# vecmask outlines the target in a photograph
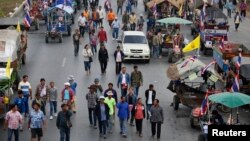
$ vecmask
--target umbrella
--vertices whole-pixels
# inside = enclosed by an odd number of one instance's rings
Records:
[[[74,10],[71,6],[68,6],[61,4],[54,6],[56,7],[63,10],[68,13],[71,14],[75,11]]]
[[[248,104],[250,104],[250,96],[248,96],[248,95],[236,92],[222,92],[224,93],[220,93],[211,95],[207,98],[210,98],[208,99],[216,103],[219,103],[226,106],[230,108],[234,108],[242,106]]]
[[[192,22],[181,18],[175,17],[169,17],[171,18],[166,18],[158,20],[156,21],[158,22],[168,24],[184,24],[182,25],[192,24]]]

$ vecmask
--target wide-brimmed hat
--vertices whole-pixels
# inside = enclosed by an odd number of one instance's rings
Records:
[[[99,99],[100,100],[104,99],[103,100],[106,98],[104,96],[100,96]]]
[[[64,85],[66,86],[70,86],[70,83],[69,82],[65,82]]]
[[[74,76],[73,75],[69,75],[68,78],[68,80],[74,80]]]

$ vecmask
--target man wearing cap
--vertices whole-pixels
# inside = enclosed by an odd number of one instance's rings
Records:
[[[110,113],[108,104],[107,104],[103,101],[105,100],[104,96],[100,96],[99,98],[99,102],[95,107],[95,113],[98,120],[99,130],[100,137],[104,137],[102,138],[106,139],[106,134],[107,122],[109,119],[109,113]]]
[[[118,97],[117,99],[117,93],[115,89],[113,89],[113,83],[109,83],[108,86],[108,90],[107,88],[104,92],[104,97],[108,97],[108,92],[112,91],[110,92],[112,92],[112,96],[115,100],[116,104],[117,102]]]
[[[134,67],[134,70],[131,74],[131,85],[134,89],[134,95],[135,93],[137,99],[139,92],[139,87],[143,85],[143,76],[141,72],[141,71],[138,70],[138,66],[136,64]]]
[[[116,74],[119,74],[121,70],[122,63],[124,58],[124,54],[122,50],[121,52],[120,46],[117,46],[117,50],[114,52],[114,56],[116,64]]]
[[[113,30],[112,36],[113,38],[113,40],[117,40],[118,38],[119,33],[120,23],[117,17],[114,18],[116,19],[112,22],[111,26]]]
[[[74,76],[73,75],[69,75],[68,78],[70,84],[70,88],[74,91],[74,102],[72,103],[72,107],[73,113],[76,113],[76,90],[77,84],[74,80]]]
[[[118,77],[117,86],[118,88],[121,87],[121,94],[122,96],[126,96],[127,95],[127,91],[130,83],[130,77],[128,73],[126,71],[126,67],[124,66],[123,65],[122,70]]]
[[[71,110],[71,106],[74,100],[74,91],[70,88],[70,84],[71,83],[68,82],[64,83],[65,88],[63,89],[61,94],[62,98],[61,96],[62,100],[62,102],[66,104],[68,104],[68,105],[70,108]]]
[[[95,107],[97,103],[98,98],[96,92],[95,93],[96,89],[95,91],[96,86],[94,85],[90,85],[92,86],[88,87],[89,91],[86,95],[86,98],[88,107],[88,111],[89,117],[90,127],[93,127],[93,125],[95,129],[97,129],[96,124],[96,117],[94,111],[95,111]]]
[[[98,97],[101,97],[99,96],[103,95],[103,93],[102,95],[103,89],[100,83],[99,84],[99,79],[97,78],[95,78],[93,86],[94,84],[95,88],[95,91]]]
[[[104,102],[108,105],[109,109],[109,117],[110,115],[108,122],[108,127],[109,133],[112,133],[112,128],[114,120],[115,112],[116,102],[114,98],[112,97],[113,95],[112,91],[108,91],[107,93],[108,97],[106,97]]]

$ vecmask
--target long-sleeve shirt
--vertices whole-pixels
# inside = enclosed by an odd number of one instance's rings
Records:
[[[98,32],[98,37],[100,42],[108,41],[107,40],[107,36],[106,31],[102,30]]]
[[[143,84],[143,77],[141,71],[136,71],[138,72],[134,71],[131,73],[131,80],[130,78],[131,82],[132,87],[133,86],[137,85],[135,86],[140,86],[141,84],[142,82]]]
[[[109,58],[107,49],[104,48],[104,49],[101,48],[98,53],[98,58],[100,62],[107,62]]]
[[[91,93],[87,93],[86,95],[87,105],[88,103],[88,108],[95,108],[95,107],[97,103],[98,97],[96,93],[92,93],[91,95]]]
[[[121,119],[127,119],[128,118],[130,113],[129,108],[129,106],[127,102],[119,102],[116,106],[118,110],[118,117]]]
[[[151,117],[150,118],[151,122],[163,122],[164,120],[164,116],[162,107],[158,106],[152,106],[150,110]]]
[[[70,111],[63,112],[65,111],[60,111],[58,114],[56,122],[56,126],[60,129],[61,128],[68,128],[67,123],[67,121],[70,121],[70,116],[71,118],[72,114]]]
[[[112,23],[112,28],[120,28],[120,22],[118,20],[114,20]]]
[[[136,24],[137,20],[137,18],[135,14],[134,15],[130,15],[129,18],[130,25],[131,24]]]
[[[85,61],[89,61],[89,57],[92,57],[93,55],[92,51],[90,50],[92,49],[86,49],[88,50],[84,49],[83,49],[82,53],[84,60]]]
[[[57,101],[58,97],[57,90],[57,88],[53,87],[55,88],[49,88],[49,92],[48,90],[49,96],[49,100],[52,101]]]

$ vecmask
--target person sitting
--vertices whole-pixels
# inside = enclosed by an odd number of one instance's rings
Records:
[[[224,125],[225,123],[223,118],[222,115],[219,114],[217,110],[213,110],[212,113],[212,117],[211,118],[212,124],[219,125]]]

